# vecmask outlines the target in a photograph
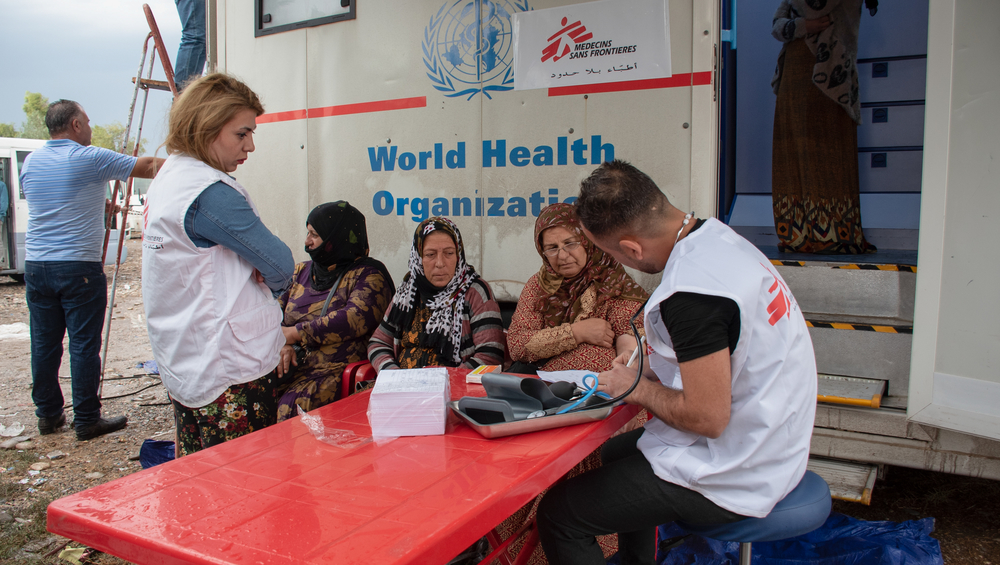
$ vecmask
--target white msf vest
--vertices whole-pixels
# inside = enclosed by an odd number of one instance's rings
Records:
[[[709,219],[698,229],[677,243],[667,262],[660,285],[653,293],[644,311],[650,362],[662,385],[682,391],[683,383],[672,343],[661,316],[660,304],[678,291],[725,297],[735,301],[740,311],[740,336],[731,358],[732,398],[730,421],[719,439],[712,439],[678,430],[655,418],[648,422],[637,445],[659,478],[698,492],[721,507],[745,516],[763,517],[798,484],[806,469],[816,405],[817,375],[812,344],[802,313],[782,278],[772,267],[769,260],[750,243],[716,219]]]
[[[283,314],[267,286],[254,280],[253,266],[231,250],[219,245],[206,248],[196,247],[185,231],[184,220],[190,205],[210,185],[222,181],[245,197],[253,209],[257,211],[245,189],[231,177],[193,158],[182,155],[170,155],[148,190],[143,235],[142,273],[144,303],[151,346],[164,385],[173,399],[190,408],[199,408],[215,400],[228,386],[249,382],[269,373],[276,367],[285,339],[280,327]]]

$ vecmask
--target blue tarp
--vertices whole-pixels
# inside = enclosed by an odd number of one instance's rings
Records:
[[[172,441],[163,441],[146,439],[140,447],[139,460],[143,470],[155,466],[173,460],[175,455],[175,443]]]
[[[808,534],[782,541],[754,543],[752,547],[753,564],[761,565],[944,565],[939,542],[929,536],[934,527],[934,518],[902,522],[858,520],[841,514],[833,513],[822,527]],[[691,535],[680,545],[665,553],[658,552],[656,565],[738,565],[738,543],[717,541]],[[674,523],[659,527],[659,539],[664,540],[685,535]]]

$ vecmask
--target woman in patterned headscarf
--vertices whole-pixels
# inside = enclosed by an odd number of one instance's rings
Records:
[[[534,233],[536,250],[542,258],[541,270],[527,281],[508,331],[508,342],[511,358],[520,364],[510,370],[530,373],[534,367],[549,371],[570,369],[600,371],[609,370],[616,355],[636,348],[629,321],[649,295],[624,270],[620,263],[597,247],[583,235],[573,207],[568,204],[554,204],[544,209],[536,220]]]
[[[415,232],[408,264],[409,271],[405,276],[382,323],[372,337],[368,347],[368,356],[376,371],[399,368],[417,368],[431,366],[459,366],[467,368],[502,363],[504,354],[503,328],[499,308],[489,286],[467,263],[460,233],[453,221],[443,217],[431,217],[419,224]]]
[[[369,257],[368,237],[364,215],[345,200],[317,206],[307,217],[305,249],[312,259],[296,266],[292,286],[279,300],[284,313],[283,328],[288,345],[283,348],[277,372],[282,378],[279,387],[278,422],[296,416],[296,406],[308,411],[339,399],[342,373],[347,364],[365,359],[368,341],[380,322],[393,296],[394,284],[383,263]]]

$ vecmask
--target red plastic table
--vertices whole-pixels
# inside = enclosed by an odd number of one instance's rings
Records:
[[[561,477],[636,414],[635,406],[622,406],[603,421],[491,440],[485,439],[450,413],[446,435],[402,438],[345,449],[320,442],[296,418],[212,448],[54,501],[48,508],[48,530],[136,563],[174,564],[179,563],[298,564],[307,563],[422,564],[447,562]],[[372,435],[366,414],[369,393],[364,392],[316,410],[328,428],[349,430],[363,437]],[[482,386],[465,384],[465,370],[450,369],[452,398],[485,395]]]

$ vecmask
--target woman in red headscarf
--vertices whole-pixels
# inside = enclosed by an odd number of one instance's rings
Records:
[[[533,367],[546,371],[565,370],[581,370],[602,371],[610,369],[614,359],[623,352],[629,352],[636,347],[629,321],[648,297],[648,293],[631,278],[617,261],[594,245],[583,233],[573,207],[564,203],[549,206],[543,210],[536,221],[534,233],[536,249],[542,258],[541,270],[527,281],[508,331],[508,345],[511,357],[517,364],[511,371],[532,372]],[[636,321],[641,328],[641,318]]]
[[[573,206],[561,202],[543,209],[536,222],[534,232],[535,247],[543,261],[539,272],[529,278],[522,292],[508,332],[508,350],[515,363],[507,372],[531,373],[538,369],[549,371],[566,370],[586,370],[598,372],[610,369],[614,359],[623,353],[629,353],[637,346],[629,321],[648,297],[648,293],[627,274],[620,263],[593,244],[583,233]],[[497,527],[501,540],[509,537],[527,520],[533,516],[541,496],[527,504]],[[600,466],[599,447],[566,475],[574,476]],[[617,552],[617,535],[597,537],[606,557]],[[529,565],[540,565],[548,563],[539,544],[528,561]],[[620,431],[626,431],[642,425],[649,417],[644,410]],[[636,319],[636,327],[642,332],[642,315]]]

